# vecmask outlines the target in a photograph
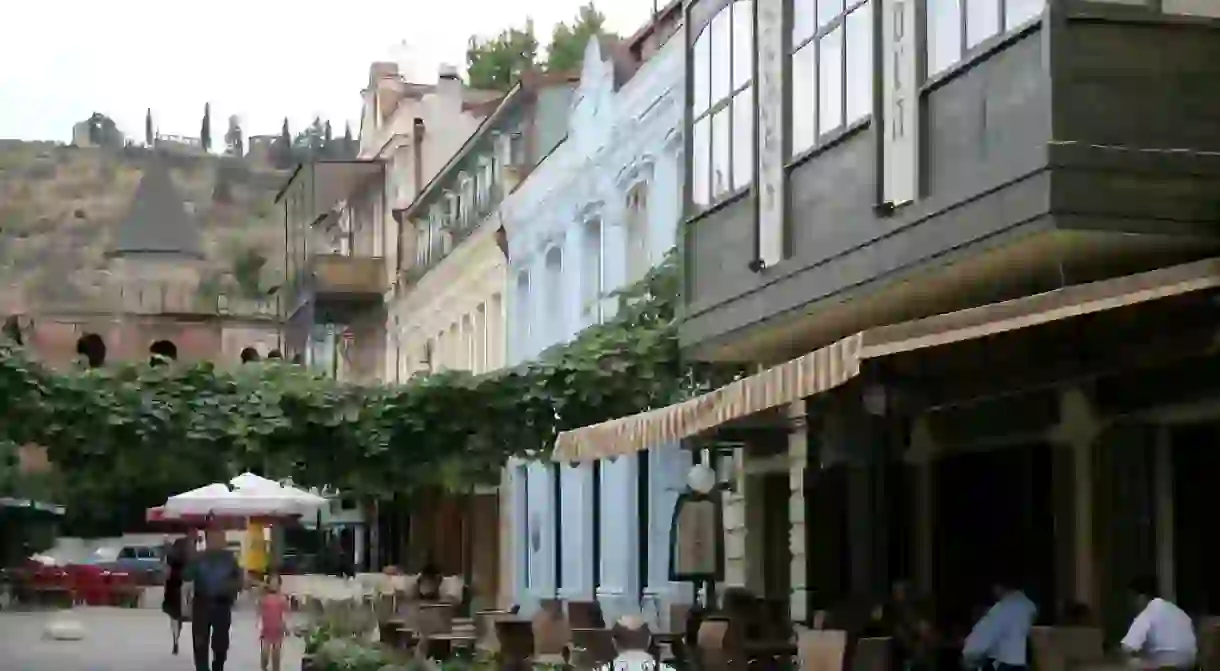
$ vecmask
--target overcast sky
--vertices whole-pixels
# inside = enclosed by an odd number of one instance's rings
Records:
[[[238,114],[247,135],[276,133],[286,115],[295,133],[316,115],[331,119],[338,135],[348,119],[357,133],[361,91],[373,60],[398,60],[420,81],[433,82],[441,62],[463,66],[469,35],[488,35],[532,17],[539,40],[545,47],[554,23],[572,18],[585,0],[360,0],[296,2],[285,0],[206,0],[199,2],[40,0],[6,8],[4,37],[0,40],[0,138],[70,141],[72,124],[97,111],[110,115],[124,132],[142,142],[145,110],[151,107],[159,132],[198,136],[204,103],[211,102],[214,144],[219,144],[228,115]],[[603,0],[596,5],[607,15],[608,28],[626,36],[650,16],[654,0]]]

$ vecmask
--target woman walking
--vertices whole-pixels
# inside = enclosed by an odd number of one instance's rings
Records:
[[[179,655],[179,646],[182,624],[186,618],[183,602],[183,574],[195,547],[196,541],[196,531],[191,529],[186,537],[177,539],[168,548],[165,554],[165,561],[167,569],[162,607],[163,612],[170,618],[172,641],[172,654]]]

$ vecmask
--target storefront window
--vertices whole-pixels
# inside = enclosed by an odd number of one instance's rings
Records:
[[[752,86],[754,49],[753,30],[753,3],[749,0],[736,0],[723,8],[701,32],[692,49],[692,120],[691,199],[696,208],[704,208],[749,186],[753,179],[754,143],[754,110]]]
[[[927,3],[926,23],[928,38],[928,51],[927,55],[928,73],[934,75],[943,71],[963,59],[972,48],[1006,31],[1017,29],[1041,15],[1046,0],[939,0]]]
[[[815,146],[820,137],[863,119],[872,114],[873,80],[873,25],[871,0],[792,0],[792,51],[790,59],[791,111],[791,153],[796,156]]]

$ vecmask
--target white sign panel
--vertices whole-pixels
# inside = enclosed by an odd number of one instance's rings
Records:
[[[900,205],[914,201],[918,192],[918,115],[919,101],[918,94],[916,25],[917,15],[916,0],[882,0],[883,81],[882,94],[883,147],[882,152],[883,200],[892,205]]]

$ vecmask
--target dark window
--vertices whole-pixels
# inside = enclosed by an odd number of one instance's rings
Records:
[[[691,176],[691,202],[697,209],[705,208],[749,186],[754,179],[754,100],[752,88],[754,49],[753,29],[754,9],[752,0],[735,0],[720,10],[695,40],[690,60],[692,83]]]
[[[940,0],[926,4],[927,50],[927,68],[929,76],[940,73],[964,58],[969,51],[986,40],[1007,31],[1015,29],[1041,15],[1046,0]]]
[[[815,146],[819,137],[871,115],[873,90],[873,29],[872,8],[870,0],[792,0],[791,51],[789,73],[791,92],[791,155],[798,155]]]
[[[177,360],[178,356],[177,346],[171,341],[167,340],[158,340],[151,345],[149,349],[150,357],[150,365],[154,366],[163,365]]]
[[[106,356],[106,346],[103,340],[99,335],[91,333],[87,333],[77,340],[76,352],[79,357],[84,357],[86,364],[89,368],[100,368],[105,364]]]

